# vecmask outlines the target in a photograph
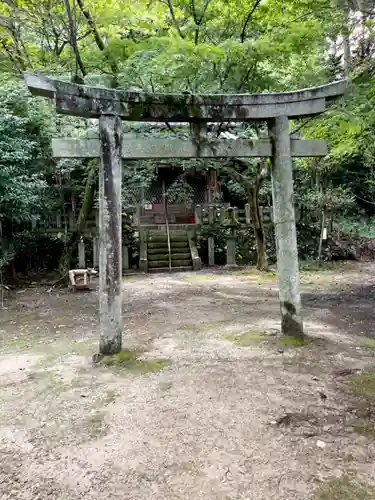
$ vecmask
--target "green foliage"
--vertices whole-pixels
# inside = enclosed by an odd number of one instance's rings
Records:
[[[193,202],[194,196],[194,192],[192,188],[187,181],[184,174],[176,179],[169,187],[166,192],[169,202],[172,203],[189,205]]]
[[[351,233],[358,236],[362,237],[375,238],[375,222],[374,217],[366,217],[360,214],[356,216],[346,216],[338,217],[335,223],[335,227],[339,230],[344,233]]]
[[[5,84],[0,91],[0,218],[3,222],[10,221],[17,223],[30,219],[31,215],[39,212],[45,205],[45,195],[44,191],[47,186],[42,168],[42,160],[45,153],[46,141],[44,120],[46,116],[44,106],[39,107],[37,102],[31,107],[25,90],[21,85]]]
[[[14,250],[14,258],[15,266],[18,271],[26,274],[31,270],[36,271],[55,270],[63,250],[64,244],[62,240],[52,236],[47,235],[40,231],[25,231],[16,232],[13,236],[12,243]]]
[[[342,212],[353,205],[354,199],[350,195],[348,189],[342,186],[338,186],[337,188],[327,187],[322,190],[313,186],[307,190],[301,192],[299,199],[300,205],[303,205],[311,211],[315,211],[318,213],[324,210],[325,211],[331,214],[340,211]]]
[[[97,124],[74,118],[57,117],[45,100],[31,98],[17,76],[24,70],[40,71],[65,80],[80,77],[89,85],[113,85],[150,91],[227,92],[261,92],[311,87],[343,76],[344,70],[339,44],[340,36],[355,33],[350,70],[351,86],[346,96],[319,118],[294,124],[304,138],[325,138],[330,148],[328,157],[321,161],[295,160],[295,202],[301,213],[298,228],[299,252],[303,258],[314,258],[317,253],[322,211],[328,212],[333,218],[375,214],[374,137],[375,127],[374,8],[371,3],[364,9],[362,19],[352,16],[331,0],[279,0],[256,2],[252,0],[219,0],[187,2],[183,0],[139,0],[132,2],[86,0],[70,2],[71,20],[64,0],[19,0],[15,2],[0,0],[0,70],[4,73],[0,80],[0,219],[3,231],[2,252],[4,262],[13,256],[15,232],[27,243],[30,217],[53,213],[57,210],[64,214],[74,205],[76,217],[81,206],[87,203],[86,195],[96,197],[96,186],[86,191],[86,182],[93,165],[88,161],[69,160],[51,161],[49,147],[51,136],[90,137],[97,132]],[[247,201],[247,186],[254,181],[257,162],[238,161],[235,167],[245,180],[228,174],[228,162],[197,160],[174,162],[194,174],[216,168],[225,193],[240,207]],[[156,175],[155,162],[139,161],[124,164],[123,209],[128,210],[137,203]],[[255,245],[252,231],[241,229],[238,233],[238,262],[245,263],[254,261]],[[207,228],[200,238],[201,252],[205,253],[205,238],[209,233],[215,235],[217,263],[225,262],[225,227]],[[193,195],[182,175],[169,189],[169,199],[177,203],[190,203]],[[236,135],[250,139],[267,130],[263,123],[256,128],[246,124],[235,131]],[[265,179],[259,197],[262,205],[267,205],[271,196],[270,179]],[[341,247],[327,244],[323,258],[348,255]],[[152,124],[132,124],[129,128],[146,136],[154,134]],[[267,233],[267,251],[272,262],[275,252],[272,230]],[[137,241],[127,222],[124,233],[136,253]],[[187,137],[182,129],[171,131],[168,124],[161,133]],[[24,254],[18,240],[16,250]],[[224,128],[231,129],[231,124],[222,124]]]
[[[3,268],[9,265],[9,263],[13,260],[15,255],[14,248],[13,246],[6,247],[5,243],[1,242],[2,244],[0,248],[0,273],[2,269]]]

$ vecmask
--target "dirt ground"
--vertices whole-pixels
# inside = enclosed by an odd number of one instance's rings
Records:
[[[124,277],[123,286],[124,308],[124,345],[142,351],[144,360],[167,359],[170,364],[160,371],[138,372],[119,367],[94,366],[91,357],[97,350],[97,293],[79,293],[35,287],[15,292],[0,311],[0,499],[28,500],[120,499],[125,500],[271,500],[337,499],[333,494],[324,495],[327,482],[334,478],[358,478],[368,493],[344,498],[367,500],[374,498],[375,458],[375,434],[360,431],[372,414],[368,404],[352,392],[341,369],[370,370],[374,367],[375,311],[375,264],[348,264],[337,269],[302,273],[305,330],[314,340],[305,346],[283,345],[276,336],[279,329],[279,310],[276,279],[272,274],[262,276],[251,270]]]

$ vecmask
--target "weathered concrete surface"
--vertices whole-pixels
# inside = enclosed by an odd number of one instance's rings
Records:
[[[118,117],[108,116],[102,116],[99,121],[99,127],[101,146],[101,162],[99,178],[99,234],[100,242],[99,259],[100,281],[99,298],[100,320],[100,352],[104,354],[112,354],[120,351],[122,343],[122,299],[121,292],[122,270],[122,228],[121,201],[122,163],[121,154],[122,132],[121,122]]]
[[[261,120],[278,116],[287,116],[294,117],[318,114],[324,111],[327,100],[343,94],[347,85],[345,80],[314,88],[282,93],[252,94],[160,94],[89,87],[65,82],[25,72],[25,80],[31,92],[37,95],[54,98],[56,103],[56,110],[61,113],[89,117],[98,117],[102,114],[114,114],[126,120],[139,121],[163,121],[167,120],[171,122],[225,120],[242,121],[248,119]]]
[[[272,180],[273,210],[273,221],[275,229],[275,234],[277,254],[277,263],[280,303],[282,318],[282,333],[286,335],[299,336],[303,334],[303,328],[301,316],[301,302],[299,286],[299,269],[293,193],[293,178],[289,121],[287,117],[279,117],[272,121],[270,130],[274,145],[271,174]]]
[[[123,138],[122,155],[123,159],[193,158],[197,157],[212,158],[235,157],[270,157],[272,153],[271,139],[266,139],[250,141],[242,139],[232,140],[225,139],[211,140],[204,139],[199,149],[192,141],[172,137],[164,138],[142,138],[134,134],[125,134]],[[53,157],[58,158],[95,158],[100,156],[100,141],[96,139],[52,139]],[[291,152],[293,157],[324,157],[328,152],[326,142],[322,140],[305,140],[291,139]]]

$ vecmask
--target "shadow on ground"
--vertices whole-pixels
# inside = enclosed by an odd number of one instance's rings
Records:
[[[320,309],[324,317],[324,321],[332,326],[345,331],[348,335],[359,335],[371,338],[375,338],[375,322],[375,285],[358,285],[347,287],[343,289],[327,291],[323,293],[304,293],[302,299],[304,308],[308,310],[313,310]]]

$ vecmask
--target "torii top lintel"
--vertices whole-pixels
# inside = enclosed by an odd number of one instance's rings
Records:
[[[28,88],[34,95],[47,97],[55,99],[56,109],[59,113],[90,118],[97,118],[102,115],[115,115],[124,120],[132,121],[195,122],[267,120],[279,116],[287,116],[293,118],[321,114],[326,108],[326,101],[344,94],[347,84],[347,80],[342,80],[332,83],[312,88],[280,93],[240,94],[176,94],[150,93],[94,87],[74,84],[26,72],[24,76]]]

